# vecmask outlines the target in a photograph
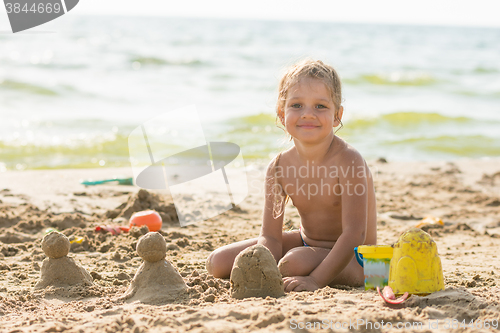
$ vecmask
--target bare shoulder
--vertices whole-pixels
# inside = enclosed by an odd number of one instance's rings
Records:
[[[285,167],[293,164],[293,162],[296,158],[297,154],[297,151],[295,146],[294,146],[289,149],[285,151],[280,153],[274,160],[273,158],[272,164],[276,166]]]
[[[270,161],[266,169],[266,175],[268,176],[274,173],[274,171],[273,171],[276,165],[277,160],[279,157],[280,156],[276,156]]]
[[[365,161],[361,155],[356,149],[341,138],[336,136],[334,140],[337,140],[337,144],[334,153],[335,162],[340,166],[363,166],[366,164]]]
[[[291,159],[292,152],[290,152],[296,148],[294,146],[286,151],[280,153],[275,156],[269,163],[266,169],[266,176],[269,177],[274,177],[280,174],[281,173],[276,173],[278,169],[278,168],[282,168],[287,166],[291,163],[292,157]],[[279,175],[278,178],[280,178]]]

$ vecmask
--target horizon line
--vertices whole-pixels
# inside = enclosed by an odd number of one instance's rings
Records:
[[[449,22],[437,23],[439,22],[422,22],[384,21],[367,21],[345,20],[318,19],[314,20],[310,18],[303,19],[297,18],[284,19],[282,18],[256,17],[203,16],[191,15],[173,15],[149,13],[134,14],[120,13],[116,14],[110,13],[80,13],[76,12],[72,14],[75,16],[106,17],[104,16],[115,17],[134,17],[139,18],[143,17],[186,19],[226,20],[231,21],[258,21],[281,22],[320,23],[362,24],[369,25],[387,25],[410,26],[435,27],[446,27],[469,28],[481,28],[500,29],[500,20],[498,25],[492,25],[476,24],[472,23],[468,24],[461,24]]]

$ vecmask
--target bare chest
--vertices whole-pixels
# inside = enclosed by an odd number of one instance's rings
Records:
[[[281,179],[281,183],[284,193],[288,195],[301,214],[302,217],[305,214],[314,212],[318,213],[331,214],[341,210],[341,188],[338,177],[330,177],[322,175],[313,175],[311,174],[306,177],[296,176],[298,177],[285,177]]]

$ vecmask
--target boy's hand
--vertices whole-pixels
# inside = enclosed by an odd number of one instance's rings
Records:
[[[309,276],[295,276],[291,277],[283,277],[284,284],[284,288],[286,292],[295,291],[313,291],[320,288],[315,279]]]

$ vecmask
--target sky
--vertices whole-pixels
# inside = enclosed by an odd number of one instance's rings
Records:
[[[71,11],[71,15],[116,15],[139,16],[192,17],[247,19],[320,21],[343,22],[405,24],[428,25],[481,26],[500,27],[500,0],[341,0],[253,0],[249,1],[235,0],[182,0],[178,1],[160,0],[142,0],[138,1],[122,0],[80,0],[77,6]],[[0,6],[0,30],[10,30],[6,10]]]
[[[250,1],[232,0],[183,0],[179,1],[157,0],[126,1],[121,0],[81,0],[74,11],[80,14],[98,14],[140,15],[194,17],[239,18],[282,20],[291,20],[353,22],[376,23],[440,25],[487,26],[500,27],[500,20],[498,14],[500,10],[500,0],[347,0],[254,0]]]

